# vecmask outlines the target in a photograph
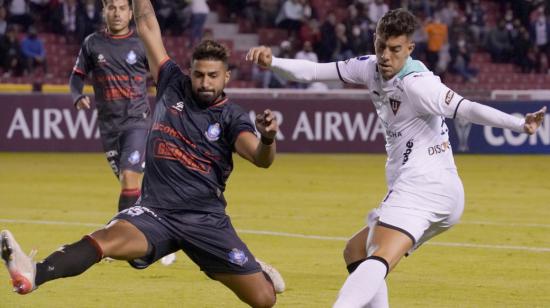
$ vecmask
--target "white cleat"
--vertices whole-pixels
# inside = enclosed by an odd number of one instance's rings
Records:
[[[31,251],[30,255],[27,256],[21,249],[19,245],[15,240],[11,232],[7,230],[0,231],[0,238],[1,256],[9,272],[14,290],[16,292],[20,294],[27,294],[36,289],[35,281],[36,271],[36,263],[32,260],[37,251]]]
[[[282,275],[272,266],[258,259],[255,260],[259,263],[263,272],[267,274],[270,278],[276,293],[279,294],[284,292],[286,287]]]
[[[175,253],[171,253],[171,254],[165,256],[161,258],[161,264],[165,265],[163,266],[168,266],[175,262],[176,258],[176,254]]]

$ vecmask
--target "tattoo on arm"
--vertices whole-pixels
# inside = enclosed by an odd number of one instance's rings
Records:
[[[136,21],[142,18],[147,17],[152,14],[155,16],[154,14],[154,10],[150,1],[148,0],[143,1],[138,0],[134,1],[133,0],[134,18]]]

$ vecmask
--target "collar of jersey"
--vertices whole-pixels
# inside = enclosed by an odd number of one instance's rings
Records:
[[[413,74],[411,73],[427,72],[428,70],[424,64],[420,61],[416,60],[409,56],[404,66],[397,75],[398,79],[402,79],[408,75]]]
[[[130,37],[133,33],[134,30],[133,29],[129,29],[129,32],[127,34],[121,35],[114,35],[109,32],[108,29],[105,29],[104,34],[113,39],[122,39]]]

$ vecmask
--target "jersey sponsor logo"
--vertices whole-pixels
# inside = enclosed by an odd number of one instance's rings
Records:
[[[229,259],[228,257],[229,262],[230,262],[237,265],[242,266],[247,262],[248,262],[248,258],[245,253],[241,250],[236,248],[233,248],[228,254]]]
[[[219,123],[215,123],[208,126],[207,130],[205,133],[206,138],[210,141],[216,141],[219,139],[221,132],[221,127]]]
[[[450,104],[454,96],[455,92],[451,91],[453,90],[448,90],[448,91],[445,98],[445,102],[448,106]]]
[[[363,56],[357,57],[357,60],[362,61],[368,60],[369,58],[369,56],[367,55],[365,56]]]
[[[401,101],[391,98],[389,99],[390,103],[390,106],[392,110],[394,115],[396,115],[398,111],[401,104]]]
[[[414,144],[414,139],[411,139],[407,141],[406,146],[407,148],[403,154],[403,160],[402,165],[404,165],[408,162],[410,154],[412,153],[412,151]]]
[[[154,154],[155,158],[165,159],[170,160],[179,161],[183,165],[189,169],[197,171],[201,173],[207,174],[211,172],[211,167],[210,162],[204,159],[199,158],[192,154],[188,153],[174,144],[161,139],[156,139],[154,143]]]
[[[113,158],[118,156],[118,151],[114,150],[110,150],[110,151],[105,152],[106,157],[109,158]]]
[[[135,64],[137,61],[137,57],[136,53],[132,50],[127,54],[126,61],[127,63],[131,65]]]
[[[137,151],[132,152],[128,159],[128,162],[133,165],[139,164],[141,156],[139,151],[135,150]]]
[[[448,141],[446,141],[442,143],[428,148],[428,155],[431,156],[443,153],[450,149],[450,145]]]
[[[390,130],[386,130],[386,136],[389,138],[398,138],[402,137],[402,133],[400,132],[398,132]]]

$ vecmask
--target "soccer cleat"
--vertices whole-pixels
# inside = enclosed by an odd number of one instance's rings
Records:
[[[20,294],[27,294],[36,289],[35,281],[36,271],[36,263],[32,260],[37,251],[33,250],[28,257],[21,249],[19,245],[15,240],[11,232],[7,230],[0,231],[0,238],[1,256],[7,268],[10,275],[14,291]]]
[[[175,253],[171,253],[171,254],[165,256],[161,258],[161,263],[166,266],[168,266],[175,262],[176,258],[176,254]]]
[[[258,259],[255,260],[259,263],[263,272],[267,274],[270,278],[273,285],[274,289],[277,294],[283,293],[285,290],[285,283],[281,274],[272,266]]]

